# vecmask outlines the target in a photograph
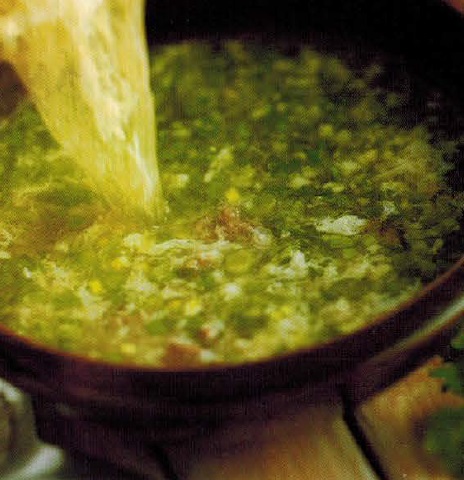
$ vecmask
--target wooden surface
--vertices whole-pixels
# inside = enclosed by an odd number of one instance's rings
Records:
[[[352,432],[345,421],[340,401],[325,405],[301,408],[281,416],[244,425],[233,425],[194,439],[189,442],[165,449],[173,473],[170,477],[185,480],[345,480],[452,480],[442,467],[437,459],[430,456],[422,446],[424,423],[429,414],[441,406],[463,404],[463,400],[442,391],[440,381],[429,376],[427,371],[440,361],[436,359],[362,405],[356,411],[357,425],[367,443],[367,449],[374,452],[373,468],[359,445],[359,432]]]
[[[377,480],[376,476],[353,439],[343,419],[340,406],[330,405],[325,407],[311,407],[291,414],[283,418],[257,422],[253,425],[229,427],[206,438],[198,439],[181,449],[171,449],[170,457],[179,478],[191,480],[230,480],[295,480],[310,479]]]
[[[442,384],[440,380],[429,376],[429,371],[440,363],[439,358],[435,358],[411,374],[403,381],[397,383],[381,394],[371,399],[360,407],[357,413],[359,424],[373,446],[380,461],[387,478],[392,480],[415,479],[452,480],[451,476],[447,474],[437,459],[428,454],[423,447],[426,421],[431,414],[441,407],[453,407],[459,405],[464,405],[464,399],[442,391]]]
[[[14,424],[0,424],[13,442],[10,456],[23,457],[23,465],[19,471],[12,468],[10,473],[3,471],[0,477],[7,480],[29,479],[40,480],[132,480],[144,478],[151,480],[454,480],[445,470],[438,460],[426,452],[423,446],[425,423],[431,413],[444,406],[464,405],[464,399],[442,391],[441,381],[428,375],[429,370],[440,364],[440,359],[434,358],[405,378],[351,411],[340,396],[324,390],[317,397],[318,405],[303,391],[298,398],[297,404],[261,415],[248,422],[218,426],[188,439],[155,448],[138,444],[129,436],[113,435],[96,427],[85,431],[74,431],[71,424],[66,426],[70,444],[80,452],[78,457],[64,456],[64,451],[45,446],[25,449],[22,455],[19,448],[33,429],[31,421],[16,408]],[[116,470],[103,461],[118,457],[120,465],[126,464],[127,471]],[[95,455],[100,461],[90,460]],[[101,454],[102,450],[108,452],[107,456]],[[23,409],[31,414],[33,410]]]

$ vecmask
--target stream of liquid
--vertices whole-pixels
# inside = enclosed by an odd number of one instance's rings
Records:
[[[149,84],[148,56],[144,27],[145,0],[0,0],[0,58],[12,64],[28,91],[50,132],[67,153],[82,167],[91,186],[103,196],[111,208],[131,215],[137,212],[158,219],[164,210],[156,158],[154,100]]]

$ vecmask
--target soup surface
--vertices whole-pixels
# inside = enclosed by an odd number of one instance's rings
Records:
[[[431,136],[426,116],[422,123],[407,123],[407,96],[380,88],[383,71],[378,63],[355,73],[337,58],[305,46],[289,52],[231,40],[222,44],[188,43],[158,47],[152,55],[152,80],[157,102],[159,159],[164,193],[170,208],[165,223],[151,223],[146,219],[108,214],[104,199],[85,185],[83,172],[56,146],[33,107],[26,103],[0,125],[1,181],[0,226],[0,314],[2,323],[18,333],[57,348],[111,361],[171,367],[251,361],[313,345],[358,330],[373,318],[414,294],[448,264],[443,248],[447,236],[459,227],[462,197],[451,192],[444,179],[456,144]]]

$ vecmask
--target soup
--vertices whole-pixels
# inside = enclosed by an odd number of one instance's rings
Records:
[[[5,162],[1,172],[0,273],[3,283],[0,298],[2,323],[22,335],[59,349],[105,360],[162,367],[179,367],[253,361],[314,345],[355,331],[414,294],[450,262],[444,247],[447,236],[459,228],[462,198],[447,187],[446,176],[456,143],[432,137],[426,115],[420,123],[406,124],[407,98],[381,87],[382,67],[377,63],[359,71],[311,46],[275,47],[229,40],[221,43],[193,42],[157,47],[151,55],[153,89],[156,93],[160,171],[168,212],[163,222],[136,215],[126,217],[108,211],[104,197],[86,185],[83,171],[52,139],[33,106],[26,102],[0,127],[1,149]]]

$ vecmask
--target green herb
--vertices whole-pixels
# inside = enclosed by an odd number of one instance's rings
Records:
[[[459,480],[464,479],[464,406],[459,407],[442,409],[432,415],[428,422],[425,444],[428,450],[441,458],[444,466]],[[432,373],[433,376],[443,379],[445,389],[458,395],[464,396],[464,329],[461,334],[456,337],[451,345],[456,349],[457,357],[454,361],[436,369]]]

